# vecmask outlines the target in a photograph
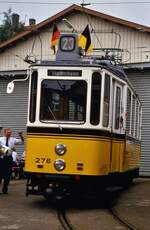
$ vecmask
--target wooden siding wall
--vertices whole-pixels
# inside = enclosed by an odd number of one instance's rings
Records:
[[[78,13],[74,14],[69,14],[68,19],[80,33],[88,23],[95,31],[95,33],[92,33],[92,41],[95,47],[108,48],[112,48],[116,47],[129,50],[130,54],[123,54],[123,60],[127,62],[150,62],[150,34],[144,32],[140,32],[140,27],[139,30],[134,30],[124,26],[101,19],[84,14]],[[11,48],[7,48],[3,53],[0,53],[0,70],[11,70],[26,69],[29,65],[23,61],[26,55],[34,55],[37,59],[41,59],[41,46],[42,45],[42,59],[45,60],[50,60],[55,58],[52,51],[50,48],[50,41],[52,33],[52,27],[41,32],[40,35],[41,36],[35,35],[25,40],[20,42],[15,46]],[[57,24],[61,32],[69,30],[62,21]],[[31,53],[32,48],[34,43],[35,40],[34,50],[33,48],[33,53]],[[121,38],[121,42],[119,47],[119,35]],[[118,34],[111,33],[113,31]],[[40,39],[42,40],[42,44],[41,43]]]

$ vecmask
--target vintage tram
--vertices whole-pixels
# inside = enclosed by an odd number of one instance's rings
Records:
[[[129,82],[123,70],[118,66],[106,58],[84,57],[78,46],[78,35],[73,34],[63,34],[60,36],[58,48],[55,61],[44,61],[31,65],[30,70],[28,114],[27,128],[25,170],[27,174],[27,185],[26,194],[58,195],[69,194],[75,192],[100,191],[103,187],[115,185],[120,185],[127,186],[139,173],[140,152],[141,130],[141,103],[131,84]]]

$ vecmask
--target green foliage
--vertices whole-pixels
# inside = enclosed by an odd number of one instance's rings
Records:
[[[24,30],[24,22],[23,24],[20,20],[19,22],[19,15],[15,13],[12,13],[12,12],[10,8],[7,12],[3,12],[4,18],[2,25],[0,25],[0,42],[2,42],[7,40],[13,37],[14,36],[18,33]]]

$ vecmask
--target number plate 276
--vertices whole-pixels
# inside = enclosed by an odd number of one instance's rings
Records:
[[[49,158],[35,158],[35,163],[42,164],[47,163],[45,164],[50,164],[51,163],[51,159]]]

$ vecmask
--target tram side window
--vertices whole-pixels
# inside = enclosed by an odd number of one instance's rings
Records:
[[[127,104],[126,119],[126,133],[129,134],[130,134],[130,130],[131,118],[131,108],[132,110],[131,105],[131,92],[128,88],[127,93]]]
[[[29,118],[30,122],[33,122],[31,123],[35,122],[36,113],[36,109],[37,93],[37,82],[38,72],[36,71],[35,70],[32,74],[31,84],[31,88],[30,101],[30,107]]]
[[[141,106],[138,100],[137,102],[137,113],[136,126],[136,132],[135,132],[137,140],[138,139],[140,139],[140,133],[141,129],[140,131],[141,127],[141,123],[140,125],[141,121]]]
[[[110,97],[110,76],[106,74],[105,76],[105,80],[104,93],[104,100],[103,115],[103,125],[104,127],[108,127],[109,123],[109,113]]]
[[[135,121],[135,135],[136,139],[138,135],[137,131],[138,133],[138,118],[139,114],[138,109],[139,111],[138,102],[136,99],[135,108],[135,112],[136,110],[135,116],[136,114]]]
[[[138,139],[141,139],[141,115],[142,117],[141,105],[139,103],[139,111],[138,124]]]
[[[115,129],[119,129],[120,119],[121,105],[121,90],[118,86],[116,89],[116,98],[115,113]]]
[[[135,96],[133,96],[132,107],[132,116],[131,129],[131,135],[134,136],[135,128],[135,113],[136,115],[135,106]]]
[[[100,109],[101,93],[101,77],[100,73],[96,72],[94,74],[93,72],[92,79],[91,98],[91,104],[90,119],[90,123],[93,125],[98,125],[100,121]]]

